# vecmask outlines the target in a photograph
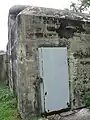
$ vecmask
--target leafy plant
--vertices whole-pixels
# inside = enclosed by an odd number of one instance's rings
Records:
[[[87,94],[86,92],[84,99],[85,105],[89,107],[90,109],[90,92],[88,92]]]
[[[70,6],[71,9],[76,12],[81,12],[88,9],[90,6],[90,0],[78,0],[78,3],[74,3],[72,2]]]
[[[17,102],[13,94],[11,94],[11,93],[8,88],[8,87],[0,85],[0,120],[20,120],[19,116],[18,118],[19,114],[17,110]]]

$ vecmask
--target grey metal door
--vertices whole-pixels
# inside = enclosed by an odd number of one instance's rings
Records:
[[[67,54],[67,48],[65,47],[41,47],[43,48],[39,48],[39,60],[40,72],[40,76],[43,80],[43,82],[41,84],[41,92],[42,108],[42,112],[47,111],[45,112],[49,112],[59,110],[65,108],[67,108],[67,102],[69,102],[69,82],[68,71]]]

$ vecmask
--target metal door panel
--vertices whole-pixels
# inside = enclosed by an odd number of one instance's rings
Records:
[[[69,102],[69,89],[68,72],[67,55],[67,48],[63,47],[54,47],[50,48],[42,47],[44,48],[39,48],[39,59],[40,71],[40,75],[42,79],[43,77],[43,83],[41,83],[41,95],[43,111],[44,111],[44,107],[46,112],[50,111],[49,112],[62,109],[65,108],[67,108],[67,102]]]

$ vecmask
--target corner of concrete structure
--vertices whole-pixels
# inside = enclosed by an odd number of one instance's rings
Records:
[[[18,15],[21,11],[27,7],[29,6],[23,5],[15,5],[13,6],[9,9],[9,14],[13,14]]]

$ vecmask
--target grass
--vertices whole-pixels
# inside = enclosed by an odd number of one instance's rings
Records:
[[[17,108],[17,103],[15,97],[12,95],[7,86],[3,85],[0,85],[0,120],[20,120],[19,114]]]
[[[85,95],[84,99],[85,105],[89,107],[90,110],[90,92],[87,92]]]
[[[1,83],[0,84],[0,120],[21,120],[20,115],[17,109],[17,102],[15,97],[10,91],[8,87]],[[39,118],[37,117],[33,117],[28,120],[39,120]]]

